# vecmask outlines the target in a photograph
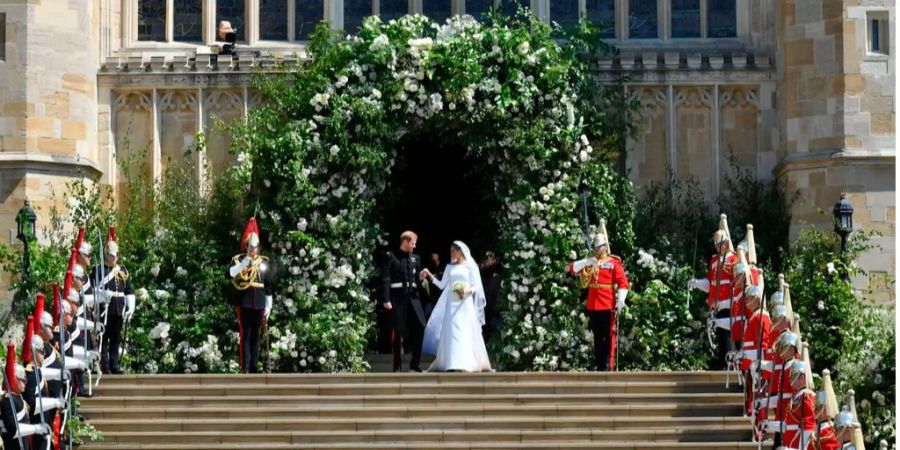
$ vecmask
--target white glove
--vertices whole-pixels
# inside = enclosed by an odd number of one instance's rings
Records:
[[[127,321],[131,318],[135,311],[136,306],[136,302],[135,295],[130,294],[125,297],[126,302],[125,309],[123,313],[124,320]]]
[[[264,312],[264,319],[268,319],[270,313],[272,308],[273,302],[273,297],[269,295],[270,296],[266,296],[266,304]]]
[[[573,263],[573,272],[577,274],[587,267],[590,267],[596,264],[597,262],[596,258],[592,257],[577,261]]]
[[[627,289],[618,289],[617,294],[616,311],[618,312],[625,308],[626,304],[625,301],[628,291]]]
[[[688,290],[697,289],[701,290],[705,292],[709,292],[709,280],[705,279],[690,279],[687,286]]]
[[[229,274],[233,279],[237,274],[251,263],[251,260],[249,256],[245,256],[242,261],[237,264],[233,266],[229,269]]]
[[[94,294],[96,302],[103,306],[107,305],[110,301],[111,297],[109,291],[104,289],[96,289]]]
[[[85,294],[84,297],[84,304],[89,308],[93,308],[94,306],[95,298],[93,294]]]
[[[50,428],[48,424],[37,424],[33,425],[21,423],[19,423],[18,426],[19,433],[14,437],[25,437],[30,436],[36,434],[41,435],[50,434]]]

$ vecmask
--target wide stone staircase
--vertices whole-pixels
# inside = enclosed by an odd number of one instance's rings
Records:
[[[105,376],[94,398],[82,400],[80,411],[105,437],[104,441],[84,444],[83,450],[122,449],[222,450],[227,449],[516,449],[729,449],[757,447],[750,440],[750,419],[740,416],[741,394],[735,387],[725,390],[725,372],[620,372],[616,373],[424,373],[205,375],[139,375]]]

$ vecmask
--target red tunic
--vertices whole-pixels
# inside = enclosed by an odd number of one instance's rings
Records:
[[[588,289],[588,294],[586,302],[586,310],[597,311],[610,310],[615,308],[616,298],[616,293],[618,289],[629,289],[629,284],[619,256],[611,255],[605,259],[599,261],[593,266],[587,267],[581,270],[588,270],[593,272]],[[574,269],[574,263],[568,264],[568,270],[573,274],[577,275],[581,272],[576,273]]]
[[[754,266],[750,266],[750,282],[749,284],[742,280],[743,275],[735,272],[732,279],[732,284],[734,287],[734,295],[732,303],[731,315],[732,319],[731,332],[732,340],[736,342],[744,340],[744,330],[747,318],[752,315],[755,311],[745,311],[743,291],[747,286],[760,284],[761,273],[759,269]]]
[[[710,260],[709,270],[707,275],[710,285],[707,302],[709,307],[713,308],[717,302],[727,302],[719,305],[717,310],[727,309],[730,308],[730,301],[733,296],[732,287],[732,282],[734,266],[737,262],[737,255],[732,252],[728,252],[724,258],[725,263],[720,271],[718,265],[720,259],[719,255],[713,255]]]
[[[814,449],[814,433],[817,426],[815,418],[814,403],[814,393],[808,389],[803,389],[792,397],[785,420],[785,430],[783,443],[786,450],[807,450]],[[803,447],[802,432],[809,432],[806,436],[806,445]]]
[[[741,340],[743,341],[742,347],[743,357],[741,361],[741,370],[750,370],[752,362],[757,360],[760,356],[758,346],[761,332],[762,338],[763,353],[768,349],[770,337],[771,321],[767,312],[763,311],[754,313],[748,322]]]
[[[786,362],[780,369],[777,364],[772,377],[775,379],[774,392],[769,391],[773,400],[771,404],[775,409],[775,416],[774,420],[777,422],[786,420],[785,418],[791,407],[792,398],[796,391],[790,383],[790,367],[793,360]]]
[[[818,450],[839,450],[842,444],[837,439],[831,422],[826,420],[827,421],[820,422],[818,426]]]

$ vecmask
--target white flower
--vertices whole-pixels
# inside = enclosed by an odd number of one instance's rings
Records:
[[[330,147],[330,154],[333,156],[337,156],[340,150],[339,146],[335,144]]]
[[[528,54],[530,50],[530,46],[528,42],[526,41],[520,44],[518,48],[519,53],[524,56]]]
[[[326,361],[325,357],[320,356],[318,359],[318,363],[321,365],[323,365],[327,362]]]
[[[301,219],[297,222],[297,229],[302,232],[305,232],[307,228],[308,224],[307,219],[303,218],[299,218]]]
[[[149,332],[149,337],[154,340],[159,339],[167,339],[170,328],[170,324],[166,322],[161,322]]]
[[[821,311],[823,311],[825,310],[825,306],[824,302],[820,300],[817,304],[817,308]]]
[[[376,51],[388,45],[389,44],[389,40],[387,36],[383,34],[378,35],[370,45],[369,48],[370,51]]]
[[[575,250],[571,250],[569,256],[571,260],[573,260],[577,259],[577,254]]]
[[[176,268],[176,277],[183,277],[187,275],[187,271],[180,266]]]
[[[149,293],[147,289],[142,287],[138,289],[136,295],[137,299],[141,300],[145,300],[149,299]]]
[[[433,44],[433,40],[428,37],[423,38],[413,39],[408,40],[408,44],[411,48],[413,50],[417,51],[422,50],[426,50],[432,48]]]
[[[264,186],[267,188],[271,187],[271,184],[270,180],[266,179],[264,181]]]
[[[381,99],[382,95],[379,89],[373,88],[372,91],[372,97],[376,99]]]
[[[334,350],[330,350],[328,353],[328,357],[333,358],[335,358],[337,356],[337,352]]]
[[[158,263],[156,264],[155,264],[151,267],[150,271],[153,276],[153,277],[157,277],[160,271],[160,267]]]
[[[826,266],[827,266],[827,270],[829,274],[834,274],[836,271],[835,266],[833,262],[829,262]]]
[[[307,365],[307,361],[305,359],[301,359],[299,363],[301,367],[306,367]]]

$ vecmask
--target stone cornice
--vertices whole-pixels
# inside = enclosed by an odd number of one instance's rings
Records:
[[[894,165],[896,161],[896,151],[891,149],[882,150],[863,150],[815,152],[793,154],[786,157],[774,168],[773,174],[779,178],[792,171],[809,170],[838,166],[838,165],[847,166],[884,165]]]
[[[0,152],[0,168],[9,169],[32,169],[48,171],[57,171],[70,172],[74,170],[84,172],[95,181],[101,178],[102,174],[96,163],[86,158],[38,153],[12,152]]]
[[[247,87],[253,73],[295,69],[308,57],[304,52],[265,53],[244,50],[233,56],[218,56],[206,53],[178,53],[124,56],[107,60],[98,72],[98,84],[102,86],[135,88],[160,86],[193,88],[204,87]],[[776,72],[768,55],[718,49],[703,51],[666,49],[666,51],[621,51],[613,55],[589,57],[592,71],[600,83],[612,83],[626,77],[629,84],[645,85],[674,84],[756,84],[775,81]]]

